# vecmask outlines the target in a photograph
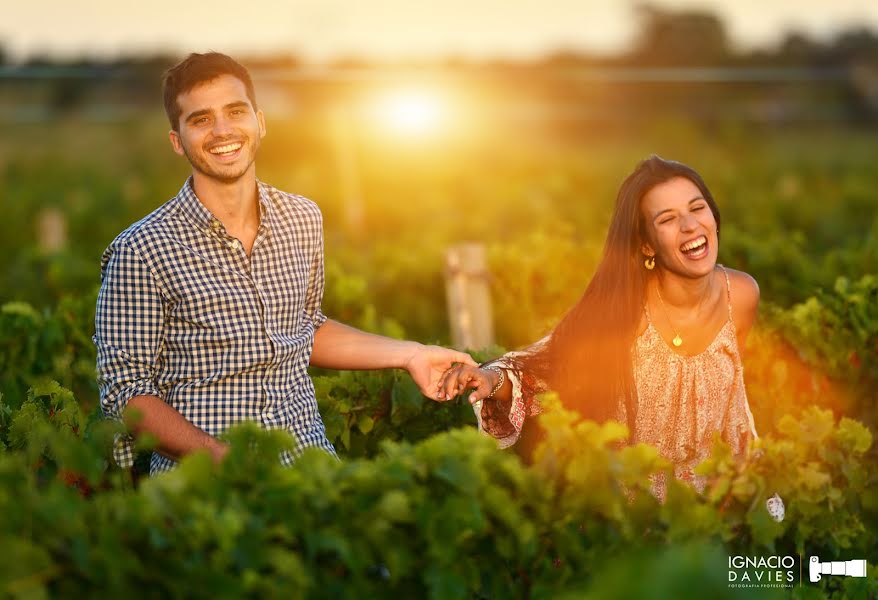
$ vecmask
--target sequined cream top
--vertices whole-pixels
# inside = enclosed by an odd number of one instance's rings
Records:
[[[637,394],[637,411],[633,441],[646,443],[657,447],[661,455],[672,463],[677,477],[689,481],[700,491],[705,484],[692,469],[709,456],[716,431],[738,456],[743,455],[750,440],[757,437],[744,386],[742,362],[737,343],[736,330],[732,317],[730,280],[725,268],[720,265],[724,272],[727,286],[728,318],[714,339],[704,351],[692,356],[683,356],[675,353],[661,337],[653,325],[646,307],[647,328],[635,341],[632,348],[633,368]],[[521,383],[513,371],[507,370],[513,387],[510,402],[488,401],[477,402],[475,407],[480,429],[497,438],[501,447],[509,447],[518,439],[525,419],[542,411],[536,398],[522,398]],[[664,495],[665,483],[660,477],[655,480],[654,490],[661,499]],[[617,421],[627,422],[624,403],[619,402]],[[504,367],[504,355],[494,363]],[[534,349],[545,343],[545,338],[530,348]]]

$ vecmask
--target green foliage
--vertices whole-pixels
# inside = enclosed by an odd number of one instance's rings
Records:
[[[622,560],[605,562],[607,569],[596,574],[593,580],[552,597],[562,600],[626,600],[634,598],[641,600],[663,600],[671,598],[710,598],[716,600],[754,600],[789,597],[788,590],[757,588],[730,588],[728,584],[727,552],[722,546],[703,542],[691,543],[655,548],[635,548]],[[827,598],[818,588],[806,588],[813,592],[816,599]]]
[[[398,371],[375,372],[343,372],[330,376],[318,376],[314,378],[315,391],[328,438],[342,454],[352,457],[374,456],[383,440],[419,441],[439,432],[466,425],[474,426],[476,421],[471,406],[461,399],[440,403],[424,398],[408,374]]]
[[[875,407],[875,391],[878,387],[878,277],[866,275],[853,282],[843,277],[837,279],[831,290],[818,289],[813,296],[784,310],[770,304],[764,307],[760,326],[752,333],[745,356],[746,379],[750,401],[760,431],[775,430],[784,415],[799,415],[804,407],[815,404],[831,409],[838,414],[849,415],[861,420],[874,429],[878,424],[878,412]]]
[[[570,224],[561,222],[550,232],[536,232],[512,243],[502,242],[489,247],[489,262],[493,276],[492,281],[495,309],[503,318],[500,322],[502,334],[512,347],[521,347],[531,344],[548,333],[557,321],[585,290],[588,274],[593,272],[600,255],[601,247],[593,242],[585,248]],[[554,275],[559,271],[564,273],[581,274],[580,279],[559,278]],[[525,295],[521,290],[529,290]]]
[[[327,257],[325,268],[325,290],[321,309],[336,320],[360,329],[396,338],[404,338],[404,332],[401,325],[387,315],[379,316],[375,306],[364,299],[369,297],[367,280],[361,275],[344,271],[340,264],[332,258]]]
[[[395,337],[447,341],[442,253],[458,239],[486,242],[498,341],[509,348],[531,343],[547,331],[580,294],[599,256],[616,187],[637,160],[653,152],[688,162],[700,170],[723,210],[721,261],[752,274],[762,287],[762,315],[744,353],[748,394],[762,438],[742,465],[720,444],[701,469],[710,481],[703,494],[672,481],[663,506],[650,495],[650,478],[667,466],[648,446],[618,447],[625,431],[616,425],[596,426],[557,409],[544,416],[550,433],[529,469],[471,430],[475,418],[465,401],[438,403],[423,398],[405,373],[316,373],[315,387],[329,436],[344,460],[309,451],[292,469],[277,466],[276,454],[291,443],[286,434],[244,427],[228,432],[234,450],[220,468],[202,456],[191,456],[173,473],[139,482],[113,467],[108,448],[119,426],[99,418],[91,338],[100,253],[117,233],[178,191],[186,170],[159,135],[167,125],[158,117],[119,126],[92,124],[87,131],[63,121],[9,133],[0,180],[6,218],[0,226],[0,305],[0,541],[0,594],[17,597],[112,595],[165,596],[679,598],[757,596],[724,586],[726,555],[783,552],[866,558],[874,565],[878,519],[875,391],[878,387],[878,223],[875,216],[875,136],[867,132],[762,132],[758,139],[729,127],[704,132],[675,123],[640,128],[629,138],[599,135],[573,148],[529,132],[519,143],[497,146],[496,139],[433,152],[374,147],[360,157],[365,211],[362,231],[347,230],[336,173],[319,158],[333,154],[321,136],[323,124],[277,123],[260,157],[261,178],[317,200],[325,215],[327,257],[324,313],[356,326]],[[870,579],[830,578],[792,590],[792,598],[878,598],[873,567]],[[68,227],[67,245],[57,252],[41,248],[34,235],[43,209],[60,210]],[[787,517],[780,525],[769,519],[763,504],[775,491],[785,498]]]
[[[831,291],[818,290],[817,294],[782,314],[778,320],[778,326],[786,338],[798,348],[806,361],[819,366],[829,375],[873,391],[878,385],[878,275],[865,275],[858,280],[853,282],[846,277],[838,277]]]
[[[727,587],[724,568],[730,554],[798,553],[875,558],[875,536],[862,525],[866,509],[856,498],[876,493],[876,465],[864,459],[873,437],[861,424],[846,418],[837,423],[828,411],[810,410],[803,421],[786,420],[779,435],[762,439],[745,465],[735,463],[721,442],[701,469],[710,482],[702,495],[682,483],[671,483],[664,506],[650,494],[651,477],[668,467],[651,447],[618,445],[628,432],[618,423],[596,425],[554,406],[541,418],[547,434],[530,468],[471,428],[443,432],[414,444],[383,441],[374,457],[338,460],[318,450],[309,450],[291,467],[282,467],[277,457],[293,443],[288,434],[245,424],[226,433],[233,450],[219,466],[206,454],[189,455],[174,471],[144,481],[137,487],[107,463],[115,425],[87,422],[69,391],[49,381],[30,390],[27,402],[12,415],[2,437],[12,450],[0,454],[0,534],[8,551],[0,568],[0,590],[15,597],[84,596],[93,593],[209,597],[273,596],[321,598],[402,597],[700,598],[718,593],[733,599],[743,594]],[[875,581],[840,582],[826,578],[795,597],[843,598],[878,592]],[[779,525],[768,519],[762,502],[776,490],[787,503],[787,519]]]
[[[733,526],[734,537],[726,540],[742,546],[755,545],[774,552],[779,547],[794,548],[797,554],[836,554],[842,549],[853,549],[865,553],[875,549],[876,538],[865,520],[870,508],[864,504],[863,492],[875,488],[878,474],[867,452],[872,446],[872,433],[859,422],[846,418],[837,423],[830,411],[811,407],[798,420],[788,416],[782,419],[777,433],[758,440],[752,449],[752,456],[745,466],[737,465],[730,453],[717,449],[711,458],[699,467],[699,472],[708,476],[712,481],[709,494],[722,503],[725,522]],[[771,520],[763,509],[765,500],[777,492],[785,501],[787,519],[779,524]]]
[[[18,406],[24,399],[26,390],[42,378],[54,379],[73,389],[90,407],[97,391],[95,369],[95,349],[90,335],[93,329],[96,292],[81,298],[64,297],[53,310],[39,311],[27,303],[15,301],[0,306],[0,388],[11,406]]]

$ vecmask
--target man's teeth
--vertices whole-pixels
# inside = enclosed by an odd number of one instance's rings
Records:
[[[230,153],[235,151],[242,147],[242,143],[234,143],[226,145],[217,147],[210,149],[210,152],[214,154],[221,154]]]
[[[687,252],[698,248],[703,245],[708,241],[706,239],[703,235],[702,237],[687,243],[680,247],[683,252]]]

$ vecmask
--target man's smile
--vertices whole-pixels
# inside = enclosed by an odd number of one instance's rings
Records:
[[[225,158],[235,156],[238,151],[243,147],[243,143],[239,142],[232,142],[213,147],[208,150],[211,154]]]

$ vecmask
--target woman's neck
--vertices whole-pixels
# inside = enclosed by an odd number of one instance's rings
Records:
[[[665,271],[660,271],[654,279],[654,285],[659,286],[662,299],[665,304],[681,310],[698,308],[713,295],[715,283],[714,270],[702,277],[696,278],[687,278]]]

